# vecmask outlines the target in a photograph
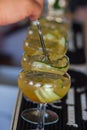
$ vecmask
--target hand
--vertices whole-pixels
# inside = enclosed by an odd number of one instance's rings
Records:
[[[30,20],[35,20],[39,18],[41,14],[43,7],[44,0],[0,0],[0,25],[5,25],[17,22],[28,17],[29,17]]]

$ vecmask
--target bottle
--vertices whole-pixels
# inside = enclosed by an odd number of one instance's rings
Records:
[[[65,17],[66,4],[66,0],[55,0],[53,4],[51,6],[48,11],[48,15],[58,18],[62,18]]]
[[[59,2],[61,0],[55,0],[54,6],[53,4],[54,9],[61,9]]]

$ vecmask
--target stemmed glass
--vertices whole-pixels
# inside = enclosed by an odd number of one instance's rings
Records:
[[[40,54],[38,56],[38,51],[35,51],[33,50],[35,49],[37,50],[37,45],[36,47],[37,42],[34,47],[34,48],[31,47],[29,54],[31,53],[32,56],[29,56],[28,53],[23,55],[22,63],[22,67],[25,69],[20,72],[18,79],[19,88],[21,89],[25,96],[27,96],[31,101],[36,102],[39,104],[40,102],[40,106],[38,110],[37,108],[39,118],[38,123],[37,130],[44,130],[44,124],[46,112],[45,113],[46,105],[46,104],[54,101],[59,100],[68,92],[70,85],[70,78],[68,74],[66,72],[68,68],[69,63],[68,58],[68,57],[64,55],[65,56],[61,57],[58,61],[52,63],[51,59],[48,53],[47,52],[41,33],[40,27],[38,22],[36,22],[37,24],[41,45],[39,48],[39,51]],[[25,114],[26,115],[30,114],[28,110],[26,110],[21,114],[27,113],[29,114]],[[26,42],[26,45],[30,47],[31,46],[29,42]],[[28,118],[26,117],[23,118],[27,121],[28,121]],[[29,33],[32,34],[32,30],[31,29]],[[26,50],[26,47],[24,45],[24,50]],[[58,121],[58,117],[57,115],[57,119]],[[52,113],[55,115],[57,114]],[[40,53],[43,52],[43,54]],[[28,38],[27,41],[29,40]],[[28,51],[24,51],[26,52]],[[52,55],[51,56],[52,58]],[[30,112],[31,114],[31,111]],[[30,123],[30,120],[29,121]]]
[[[46,67],[45,70],[43,67],[42,69],[39,67],[38,64],[38,62],[40,66],[41,62],[40,64],[39,61],[43,61],[43,62],[45,61],[50,62],[49,56],[48,56],[44,42],[42,34],[41,29],[39,22],[40,21],[34,21],[33,23],[36,27],[37,25],[37,29],[35,28],[29,28],[28,35],[29,35],[25,41],[24,44],[24,51],[28,53],[24,53],[22,59],[22,67],[27,71],[42,71],[40,70],[44,69],[45,72],[46,71]],[[39,105],[38,103],[37,108],[30,109],[23,111],[21,115],[22,115],[22,118],[28,122],[30,122],[34,124],[37,124],[38,122],[39,115],[40,103]],[[54,112],[50,110],[46,109],[45,114],[45,125],[50,124],[57,122],[58,118],[58,115]],[[39,52],[40,50],[44,53],[40,55],[40,51],[38,56],[38,54],[33,55],[35,56],[29,56],[31,52],[32,53],[33,52],[32,49],[37,49],[37,50],[36,54],[38,52],[38,42],[40,46],[39,48]],[[30,46],[31,40],[33,40],[33,43],[36,42],[36,46],[34,43],[34,48],[31,44]],[[40,37],[40,41],[38,40],[38,36]],[[34,39],[31,38],[33,37]],[[38,29],[38,31],[36,30]],[[46,105],[45,106],[46,108]]]
[[[23,93],[30,99],[35,102],[41,103],[40,104],[40,110],[39,108],[40,114],[40,118],[39,123],[43,125],[44,121],[45,110],[45,106],[46,104],[45,103],[53,102],[54,101],[59,100],[68,92],[70,85],[70,78],[68,74],[66,74],[63,76],[53,74],[45,73],[32,73],[34,72],[30,73],[26,72],[24,70],[22,71],[21,72],[19,76],[18,83],[19,81],[19,86]],[[39,86],[39,87],[36,86],[40,85]],[[24,111],[27,112],[29,111]]]

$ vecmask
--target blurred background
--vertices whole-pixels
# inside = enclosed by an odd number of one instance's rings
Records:
[[[19,72],[21,69],[21,57],[23,53],[23,43],[26,37],[27,30],[29,26],[30,22],[28,19],[24,19],[24,20],[17,23],[6,26],[0,26],[0,130],[9,130],[10,128],[11,120],[13,111],[14,111],[15,104],[18,92],[17,79]],[[87,14],[87,0],[45,0],[44,7],[42,15],[44,16],[47,15],[47,10],[50,15],[53,12],[57,14],[56,12],[59,10],[63,10],[64,12],[64,17],[68,20],[69,24],[69,35],[68,50],[67,55],[69,56],[71,65],[71,69],[73,67],[80,70],[80,69],[86,73],[87,75],[87,68],[86,70],[87,60]]]

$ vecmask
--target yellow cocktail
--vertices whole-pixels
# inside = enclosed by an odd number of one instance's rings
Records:
[[[22,117],[27,121],[37,123],[40,114],[45,109],[44,107],[46,103],[51,103],[55,101],[59,100],[64,97],[67,93],[70,87],[71,83],[70,77],[67,72],[67,71],[69,67],[69,59],[66,55],[67,49],[67,39],[68,41],[67,34],[67,24],[61,23],[59,23],[54,20],[55,21],[50,21],[46,19],[41,19],[43,20],[40,20],[42,26],[42,30],[41,30],[37,31],[37,27],[39,26],[34,25],[30,26],[28,31],[26,40],[24,42],[24,53],[22,57],[21,64],[23,69],[20,73],[18,79],[18,85],[20,89],[26,97],[30,100],[39,104],[41,104],[40,111],[40,112],[36,109],[28,111],[25,110]],[[48,118],[50,119],[47,119],[47,123],[51,122],[52,123],[57,121],[58,120],[58,116],[52,112],[48,111],[46,111],[46,118]],[[44,44],[44,49],[42,45],[43,43],[43,42],[41,42],[42,37],[41,36],[41,31],[42,31]],[[41,117],[41,121],[43,120]],[[28,116],[29,114],[30,118]],[[39,35],[38,33],[39,31]],[[36,115],[36,119],[35,117]],[[37,118],[37,122],[36,120]]]
[[[21,89],[24,94],[25,95],[32,101],[39,103],[48,103],[53,102],[57,100],[59,100],[65,96],[65,95],[68,91],[70,87],[70,78],[68,74],[63,75],[63,76],[51,73],[41,73],[35,72],[29,73],[25,71],[21,71],[21,72],[18,79],[19,88]]]

